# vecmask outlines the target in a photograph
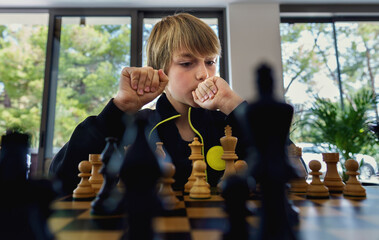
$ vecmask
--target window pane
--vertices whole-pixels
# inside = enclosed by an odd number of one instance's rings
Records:
[[[291,24],[284,23],[280,24],[284,85],[286,101],[295,107],[295,115],[293,131],[290,137],[296,142],[303,142],[302,133],[305,129],[296,126],[298,120],[304,118],[305,114],[311,107],[316,95],[329,99],[334,102],[339,100],[338,76],[336,69],[336,63],[332,25],[328,23],[301,23]]]
[[[59,59],[58,83],[54,133],[54,153],[62,147],[69,139],[75,127],[88,116],[93,115],[98,115],[107,103],[116,93],[118,88],[120,73],[123,67],[130,66],[131,22],[131,17],[61,17],[62,24]]]
[[[338,44],[340,67],[341,65],[341,76],[345,99],[348,100],[358,91],[362,89],[366,89],[375,95],[379,95],[379,41],[378,37],[379,31],[379,22],[338,22],[336,25]],[[371,121],[377,121],[378,105],[372,107],[369,113]]]
[[[2,136],[7,129],[16,129],[28,132],[31,136],[31,158],[32,162],[31,169],[32,173],[36,170],[37,164],[36,164],[38,152],[41,115],[45,60],[47,38],[48,14],[42,13],[31,13],[27,14],[23,13],[13,13],[9,14],[0,14],[0,131]]]

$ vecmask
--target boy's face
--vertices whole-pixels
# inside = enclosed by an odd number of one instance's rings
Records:
[[[176,102],[194,107],[199,107],[194,101],[192,96],[192,92],[197,88],[198,84],[206,79],[215,75],[216,73],[216,66],[217,56],[203,56],[199,57],[195,56],[185,49],[180,51],[175,51],[173,55],[171,64],[168,69],[167,73],[169,80],[166,90],[171,97],[171,100],[176,101]]]

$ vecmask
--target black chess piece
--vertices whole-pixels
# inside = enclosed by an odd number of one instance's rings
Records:
[[[91,214],[98,215],[117,215],[123,213],[123,209],[120,208],[120,203],[122,195],[117,188],[117,184],[119,180],[119,172],[112,168],[111,162],[122,162],[122,156],[118,149],[117,143],[118,139],[113,137],[106,137],[106,145],[104,149],[101,154],[101,158],[103,163],[102,167],[99,172],[103,175],[104,182],[96,197],[91,204]]]
[[[246,206],[250,191],[245,177],[237,175],[231,175],[222,182],[222,196],[225,201],[225,211],[228,215],[228,223],[229,221],[228,230],[224,233],[223,238],[225,240],[249,240],[249,226],[245,218],[250,214]]]
[[[274,98],[273,92],[274,86],[271,70],[268,66],[262,65],[257,72],[257,81],[259,97],[257,101],[249,104],[246,109],[243,120],[247,129],[249,142],[250,162],[251,169],[250,173],[260,185],[262,202],[260,228],[258,235],[258,239],[296,239],[293,228],[296,223],[297,216],[287,198],[286,191],[286,184],[288,180],[298,176],[295,170],[289,162],[287,154],[287,149],[286,145],[289,140],[289,130],[291,125],[293,114],[293,107]]]
[[[152,226],[152,219],[161,208],[161,204],[158,198],[156,185],[158,180],[162,175],[160,167],[155,154],[146,138],[146,128],[148,121],[141,116],[137,116],[136,119],[137,134],[133,144],[128,148],[120,173],[120,177],[125,186],[125,195],[128,196],[124,198],[126,202],[127,230],[122,239],[135,240],[151,240],[154,238],[154,234]]]
[[[52,212],[49,206],[56,197],[57,193],[53,187],[53,183],[45,179],[33,179],[27,178],[28,167],[27,166],[27,155],[29,144],[29,135],[15,132],[8,132],[2,139],[1,143],[0,166],[0,186],[2,193],[0,200],[0,225],[1,239],[14,239],[49,240],[54,239],[53,235],[49,229],[47,221]]]
[[[27,157],[29,142],[29,135],[16,132],[8,132],[6,135],[2,136],[0,158],[0,181],[5,182],[10,182],[15,184],[27,181],[27,173],[28,169],[27,164]]]

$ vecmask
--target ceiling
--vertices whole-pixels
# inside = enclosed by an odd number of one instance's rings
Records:
[[[260,3],[271,3],[294,4],[367,4],[379,4],[379,0],[0,0],[0,8],[32,8],[75,7],[224,7],[231,3],[239,2]]]

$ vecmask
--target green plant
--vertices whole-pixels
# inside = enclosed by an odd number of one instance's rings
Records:
[[[363,149],[371,145],[375,145],[376,139],[373,133],[369,128],[370,119],[368,115],[368,112],[376,102],[376,100],[373,96],[372,92],[365,89],[362,89],[353,96],[349,102],[345,101],[344,108],[338,103],[327,100],[316,96],[316,100],[311,109],[306,124],[310,125],[312,129],[317,131],[309,131],[308,136],[313,143],[327,143],[336,147],[342,158],[341,164],[343,171],[343,179],[346,180],[344,161],[348,159],[353,158],[355,154],[362,152]]]

